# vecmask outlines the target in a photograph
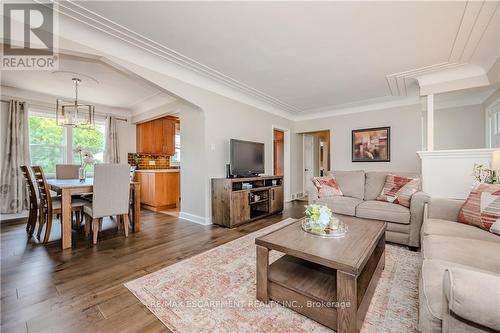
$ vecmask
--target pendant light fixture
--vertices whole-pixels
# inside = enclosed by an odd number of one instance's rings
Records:
[[[74,102],[68,102],[58,99],[56,102],[56,122],[58,126],[73,127],[86,128],[88,129],[95,128],[95,106],[88,104],[79,104],[78,99],[78,87],[82,80],[78,78],[71,78],[75,86],[75,98]]]

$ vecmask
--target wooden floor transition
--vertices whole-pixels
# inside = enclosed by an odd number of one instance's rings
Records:
[[[46,247],[27,237],[24,223],[6,223],[1,226],[1,332],[163,332],[167,330],[163,324],[124,287],[123,283],[150,273],[277,222],[289,217],[300,218],[304,213],[304,202],[286,203],[284,212],[231,230],[216,226],[204,226],[179,219],[172,215],[143,211],[142,218],[142,232],[125,237],[117,232],[113,221],[108,220],[96,246],[92,247],[89,240],[84,238],[81,232],[74,231],[72,249],[61,251],[59,223],[54,223],[51,241]]]

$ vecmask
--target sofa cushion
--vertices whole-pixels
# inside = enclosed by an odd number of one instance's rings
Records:
[[[453,221],[444,220],[440,219],[426,219],[422,228],[422,234],[424,237],[428,235],[438,235],[480,240],[493,242],[500,243],[500,237],[494,235],[489,232],[480,229],[473,226],[468,225],[460,223]]]
[[[379,220],[398,223],[405,224],[410,224],[410,210],[403,206],[391,203],[379,201],[372,201],[365,201],[359,204],[356,209],[356,216],[362,218],[374,219]]]
[[[422,332],[440,332],[442,316],[443,295],[443,279],[445,270],[452,268],[472,269],[487,273],[487,271],[479,270],[452,262],[441,260],[433,260],[425,259],[422,265],[419,283],[419,327]]]
[[[364,199],[365,174],[363,170],[359,170],[355,171],[336,171],[330,172],[336,180],[343,194],[346,196],[352,197],[360,199]]]
[[[364,200],[375,200],[380,194],[384,186],[387,175],[391,174],[395,174],[407,177],[416,178],[421,177],[417,173],[403,172],[382,172],[366,172],[366,178],[365,187]]]
[[[464,240],[464,238],[435,235],[429,235],[424,237],[423,244],[423,258],[428,259],[443,260],[452,262],[495,273],[500,274],[500,260],[497,259],[500,257],[500,243],[471,239]]]
[[[327,205],[334,213],[355,216],[356,212],[356,206],[363,202],[361,199],[343,196],[334,196],[330,197],[322,198],[316,201],[318,203],[323,203]]]

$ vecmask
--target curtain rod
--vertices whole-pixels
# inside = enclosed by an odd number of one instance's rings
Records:
[[[27,103],[30,105],[33,105],[39,107],[48,108],[46,109],[51,109],[51,107],[44,105],[39,105],[31,103]],[[129,121],[125,118],[123,118],[112,116],[113,117],[117,120],[120,121],[128,122]],[[7,100],[1,99],[0,102],[5,103],[10,103],[10,100]],[[97,113],[97,115],[105,116],[109,116],[110,115],[106,115]]]

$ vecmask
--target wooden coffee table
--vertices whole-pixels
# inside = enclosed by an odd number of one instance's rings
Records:
[[[290,224],[255,240],[257,255],[257,299],[266,303],[271,299],[278,302],[338,332],[356,332],[360,329],[375,288],[385,263],[385,235],[386,223],[346,216],[337,216],[347,224],[348,232],[344,238],[325,238],[304,232],[301,227],[302,220]],[[286,254],[269,266],[269,250],[275,250]]]

